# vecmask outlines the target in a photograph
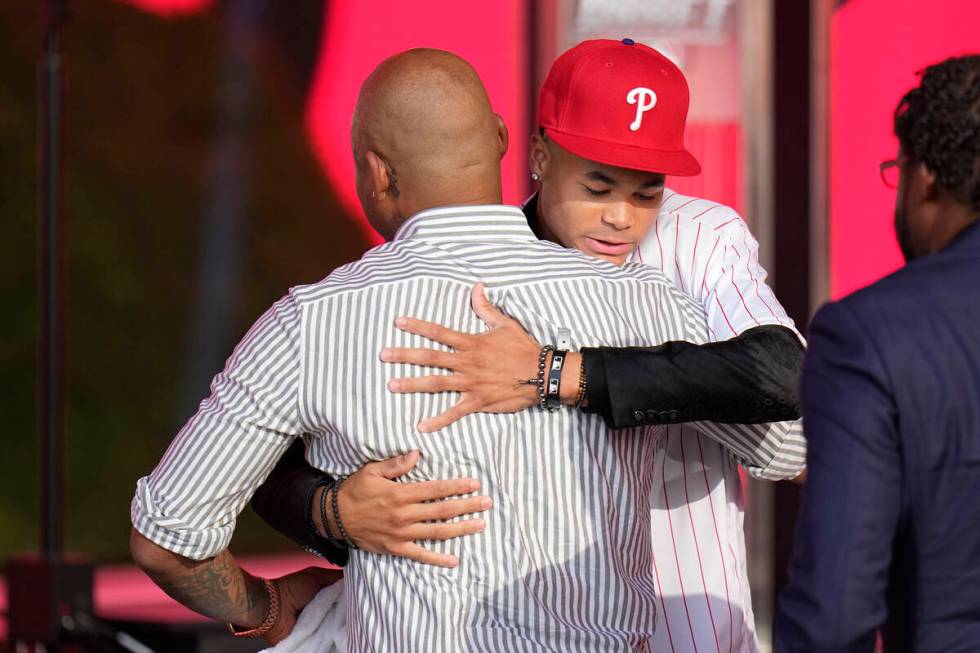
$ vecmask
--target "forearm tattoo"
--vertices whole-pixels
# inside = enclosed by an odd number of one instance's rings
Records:
[[[203,562],[182,560],[179,572],[163,574],[153,574],[153,579],[169,596],[194,611],[218,620],[242,626],[257,626],[266,616],[268,609],[268,598],[263,583],[242,570],[228,552],[224,551],[214,558]]]

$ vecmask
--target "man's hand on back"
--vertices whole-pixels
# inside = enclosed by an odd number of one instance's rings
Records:
[[[459,392],[460,401],[440,415],[422,420],[417,427],[422,432],[432,432],[443,428],[469,414],[478,412],[497,413],[517,412],[534,406],[539,401],[536,388],[521,381],[537,378],[540,346],[520,324],[493,306],[485,296],[483,284],[476,284],[470,300],[474,311],[490,329],[480,334],[463,333],[430,322],[404,317],[396,320],[396,326],[405,331],[451,347],[454,351],[450,352],[421,348],[387,348],[381,354],[381,360],[390,363],[404,363],[449,369],[453,374],[393,379],[387,387],[393,392],[408,393]],[[573,403],[577,391],[578,367],[581,363],[579,354],[569,354],[562,378],[562,398],[564,403]]]
[[[444,567],[455,567],[458,563],[456,556],[433,552],[415,543],[424,540],[446,540],[481,532],[485,529],[485,521],[481,518],[450,522],[446,520],[487,510],[491,507],[490,497],[478,496],[450,499],[477,491],[481,488],[477,479],[462,479],[399,483],[394,480],[410,471],[418,462],[420,452],[414,451],[385,461],[368,463],[348,478],[341,486],[338,505],[344,527],[358,547],[369,552],[405,557],[426,564]],[[326,534],[320,514],[320,488],[315,497],[312,507],[314,522],[322,536]],[[332,532],[338,532],[329,511],[327,517]]]

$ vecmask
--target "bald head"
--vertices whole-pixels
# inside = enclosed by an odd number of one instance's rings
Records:
[[[390,237],[404,219],[421,210],[445,205],[500,203],[500,159],[506,150],[507,140],[502,121],[494,114],[486,91],[475,70],[462,58],[444,51],[429,49],[415,49],[391,57],[378,66],[362,86],[355,110],[352,127],[352,140],[358,176],[358,194],[368,216],[383,235]]]

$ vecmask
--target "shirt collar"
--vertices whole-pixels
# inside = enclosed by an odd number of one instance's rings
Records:
[[[524,214],[519,207],[503,205],[481,205],[479,206],[452,206],[424,210],[412,216],[397,231],[393,240],[421,239],[431,241],[483,241],[503,239],[514,240],[536,240],[536,237],[529,227]]]
[[[943,251],[949,250],[970,249],[980,247],[980,221],[975,221],[953,237],[951,242],[947,244]]]
[[[534,192],[525,202],[522,209],[529,227],[538,238],[541,239],[540,227],[540,223],[538,219],[538,193]]]

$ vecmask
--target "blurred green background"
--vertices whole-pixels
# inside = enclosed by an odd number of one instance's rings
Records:
[[[208,379],[188,378],[193,299],[198,281],[201,223],[213,194],[213,146],[228,116],[220,101],[227,44],[222,18],[226,5],[184,17],[162,18],[112,0],[73,0],[64,38],[66,69],[66,201],[68,256],[68,386],[65,515],[66,548],[87,553],[100,562],[122,561],[128,557],[129,505],[137,477],[149,472],[193,408],[185,397],[205,397]],[[244,119],[237,126],[244,167],[238,216],[241,232],[232,309],[219,342],[210,342],[213,375],[252,322],[290,286],[319,280],[337,266],[358,257],[368,246],[359,229],[339,206],[309,148],[303,126],[306,93],[318,42],[322,2],[265,3],[262,33],[252,33],[241,52],[253,79]],[[0,325],[0,411],[4,425],[0,487],[0,558],[38,546],[38,467],[35,425],[35,388],[37,224],[37,64],[43,31],[39,1],[6,0],[0,7],[0,277],[4,311]],[[239,552],[286,549],[291,546],[246,510],[231,548]]]

